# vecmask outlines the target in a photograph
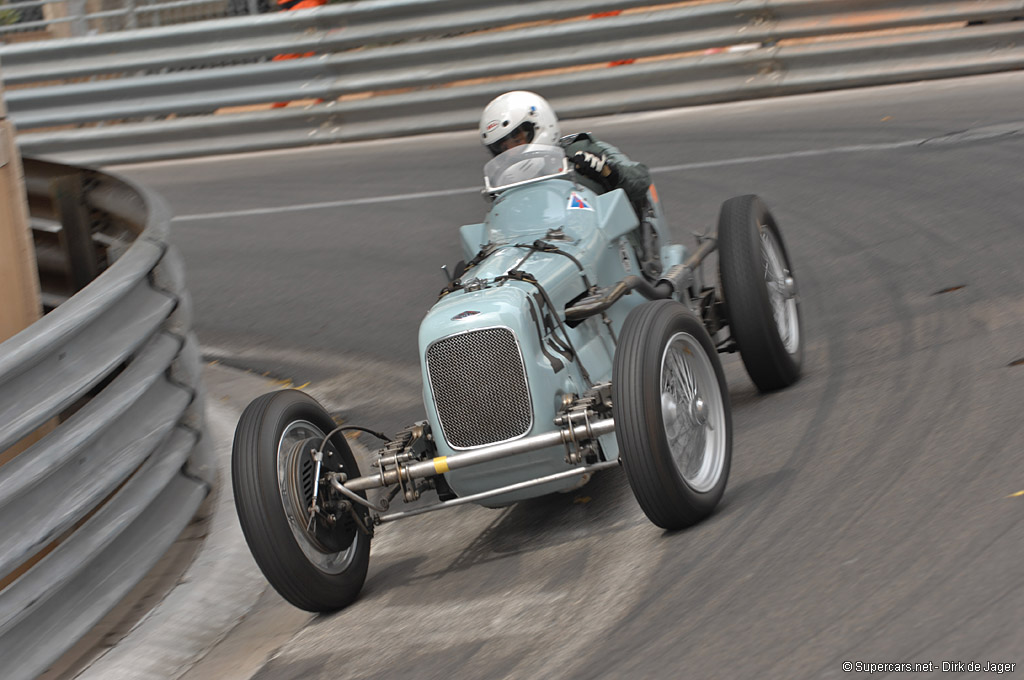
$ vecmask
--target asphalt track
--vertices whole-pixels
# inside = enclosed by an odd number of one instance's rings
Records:
[[[691,233],[713,226],[720,202],[735,194],[758,193],[780,222],[800,283],[806,345],[804,378],[790,390],[758,395],[735,356],[725,358],[734,416],[734,464],[724,500],[712,518],[687,531],[663,533],[645,520],[619,471],[604,472],[581,490],[493,511],[469,506],[383,527],[374,543],[367,586],[357,604],[333,616],[307,617],[267,592],[239,628],[190,670],[185,678],[670,678],[844,678],[843,663],[1006,662],[1024,672],[1024,291],[1024,74],[1016,73],[601,119],[564,125],[566,130],[588,129],[650,166],[678,238],[692,245]],[[414,333],[443,282],[438,266],[458,260],[455,226],[480,220],[484,205],[477,192],[484,155],[472,132],[308,150],[118,168],[163,193],[178,214],[172,238],[185,255],[201,343],[208,358],[302,384],[352,422],[390,431],[422,416]],[[226,553],[222,569],[252,569],[246,559]]]

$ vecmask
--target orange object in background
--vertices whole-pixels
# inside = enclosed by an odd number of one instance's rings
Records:
[[[277,4],[284,10],[286,11],[302,9],[308,9],[321,6],[327,4],[327,0],[297,0],[278,0]]]
[[[315,8],[327,4],[327,0],[278,0],[277,4],[285,11]],[[280,61],[284,60],[311,57],[315,55],[314,51],[301,54],[297,53],[291,54],[281,54],[273,57],[271,61]],[[289,102],[277,102],[272,104],[272,108],[282,108],[287,106]],[[318,103],[322,101],[318,99]]]

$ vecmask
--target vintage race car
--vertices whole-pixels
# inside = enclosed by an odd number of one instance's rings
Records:
[[[535,144],[512,148],[485,165],[485,192],[492,202],[484,222],[460,228],[465,256],[419,327],[425,419],[390,437],[351,425],[337,426],[325,408],[297,389],[272,392],[253,401],[242,414],[233,442],[232,477],[236,507],[247,543],[268,581],[291,604],[310,611],[332,611],[353,602],[365,581],[373,532],[383,523],[465,503],[496,507],[534,496],[572,490],[603,469],[621,466],[644,513],[654,524],[669,530],[689,526],[711,513],[724,492],[731,464],[731,416],[729,396],[718,352],[739,351],[750,378],[762,392],[787,387],[799,378],[803,351],[799,305],[793,270],[777,224],[761,200],[748,194],[724,202],[715,235],[700,237],[694,251],[668,241],[668,232],[654,186],[643,205],[632,206],[621,188],[599,195],[582,184],[560,147]],[[344,433],[353,430],[369,431],[383,441],[361,472]],[[718,248],[719,285],[704,286],[701,262]],[[395,511],[390,504],[399,495],[412,506]]]

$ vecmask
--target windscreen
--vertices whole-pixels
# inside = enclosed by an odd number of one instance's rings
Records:
[[[561,147],[541,144],[525,144],[508,150],[489,161],[484,168],[486,186],[488,190],[495,191],[528,182],[564,174],[565,153]]]

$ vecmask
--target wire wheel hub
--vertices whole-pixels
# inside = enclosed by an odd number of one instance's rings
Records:
[[[795,354],[799,348],[800,336],[796,296],[796,283],[785,263],[781,248],[769,228],[759,224],[762,257],[764,264],[764,278],[771,306],[773,319],[778,329],[780,337],[787,353]]]
[[[717,484],[724,466],[724,415],[720,406],[715,406],[722,400],[714,370],[696,338],[686,333],[676,333],[666,345],[661,362],[661,405],[666,438],[675,463],[686,483],[699,492],[706,492]]]

